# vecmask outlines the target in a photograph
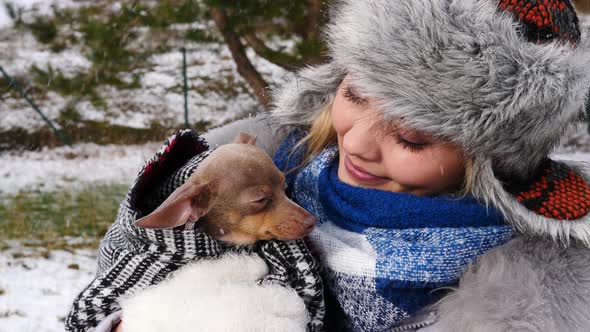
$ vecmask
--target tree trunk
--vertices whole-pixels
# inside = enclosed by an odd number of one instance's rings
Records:
[[[321,19],[322,0],[307,0],[307,10],[308,8],[307,17],[307,32],[306,39],[317,39],[319,38],[318,34],[320,21]]]
[[[244,34],[244,38],[250,47],[260,56],[264,58],[270,62],[279,66],[289,71],[293,71],[300,67],[302,67],[304,64],[294,56],[287,54],[282,52],[276,51],[268,47],[262,40],[258,38],[255,32],[249,32]]]
[[[247,57],[245,49],[239,37],[229,24],[226,12],[222,9],[217,7],[211,7],[211,14],[215,22],[217,27],[222,34],[225,41],[229,48],[239,73],[248,83],[254,91],[258,100],[266,108],[271,100],[266,92],[267,84],[261,75],[255,68]]]

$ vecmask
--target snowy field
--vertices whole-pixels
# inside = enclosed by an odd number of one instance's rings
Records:
[[[0,194],[14,194],[24,190],[29,191],[69,189],[76,189],[86,185],[99,184],[131,184],[132,179],[137,175],[142,166],[157,150],[161,143],[150,143],[141,145],[108,145],[104,146],[93,144],[77,144],[70,147],[62,147],[32,152],[22,152],[8,151],[0,154]]]
[[[0,332],[63,331],[63,320],[75,296],[94,276],[96,265],[96,249],[49,250],[32,242],[12,241],[0,242]],[[46,149],[38,152],[10,153],[0,154],[0,194],[12,194],[24,190],[35,190],[48,191],[69,189],[74,190],[81,187],[96,184],[131,184],[144,162],[156,152],[160,143],[126,146],[82,144],[54,149]],[[69,239],[69,244],[76,244],[77,239]]]
[[[28,246],[24,243],[17,241],[7,241],[0,255],[0,332],[56,332],[64,330],[63,320],[73,300],[83,287],[87,285],[95,273],[96,261],[96,250],[90,249],[79,249],[71,251],[57,250],[49,251],[43,248],[35,246]]]

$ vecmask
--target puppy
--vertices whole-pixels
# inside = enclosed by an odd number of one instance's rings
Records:
[[[188,229],[195,224],[209,235],[223,242],[239,245],[251,244],[259,240],[277,239],[284,240],[291,240],[303,238],[313,230],[316,219],[301,207],[289,199],[285,193],[285,176],[278,170],[269,156],[262,149],[255,147],[255,137],[241,132],[235,139],[233,143],[220,146],[205,159],[187,181],[179,187],[153,212],[137,221],[135,225],[146,228],[170,228],[185,225]]]
[[[285,177],[263,150],[254,146],[256,138],[240,132],[232,144],[220,146],[204,159],[187,181],[173,192],[155,211],[135,223],[139,226],[150,228],[176,227],[184,225],[189,229],[196,226],[211,236],[223,242],[240,245],[252,244],[258,240],[275,239],[294,240],[306,236],[314,227],[316,219],[285,195]],[[227,255],[217,260],[203,260],[196,264],[188,264],[161,283],[122,301],[123,319],[116,332],[187,331],[305,331],[309,319],[304,300],[293,290],[277,284],[257,285],[256,281],[267,275],[269,271],[266,262],[256,255],[246,256]]]

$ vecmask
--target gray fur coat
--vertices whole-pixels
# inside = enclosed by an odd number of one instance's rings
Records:
[[[590,331],[590,249],[580,241],[573,240],[567,244],[553,240],[550,236],[544,237],[524,233],[508,243],[487,252],[465,272],[457,288],[438,303],[431,307],[423,314],[400,325],[395,331],[411,331],[426,325],[421,331],[571,331]],[[265,149],[268,153],[273,154],[285,134],[284,129],[275,129],[263,115],[238,121],[210,131],[206,136],[206,140],[213,146],[228,142],[240,131],[256,133],[258,145]],[[568,227],[566,223],[561,223],[562,227]]]

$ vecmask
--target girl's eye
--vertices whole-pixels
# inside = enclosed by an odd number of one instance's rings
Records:
[[[398,133],[397,134],[396,132],[395,137],[397,143],[402,145],[403,148],[408,150],[411,152],[419,152],[424,149],[427,144],[429,143],[418,143],[414,142],[404,139],[404,137]]]
[[[344,97],[349,101],[355,104],[360,105],[366,104],[368,102],[367,99],[363,98],[359,96],[354,91],[351,86],[347,86],[344,91]]]

